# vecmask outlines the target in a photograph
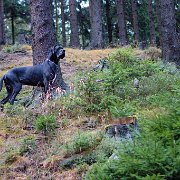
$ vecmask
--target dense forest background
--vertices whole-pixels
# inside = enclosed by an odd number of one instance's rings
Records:
[[[58,0],[0,0],[0,77],[3,77],[6,72],[14,67],[34,65],[41,63],[46,59],[50,48],[59,43],[65,47],[66,55],[60,62],[56,80],[58,87],[53,87],[54,91],[47,93],[46,99],[37,87],[33,89],[29,86],[24,86],[17,98],[14,105],[6,104],[2,107],[0,102],[0,179],[85,179],[89,180],[120,179],[151,180],[180,179],[180,69],[180,0]],[[6,91],[3,86],[0,96],[0,100],[5,96]]]
[[[171,60],[179,63],[179,42],[178,42],[180,30],[180,4],[178,0],[168,0],[164,1],[158,0],[97,0],[99,1],[91,0],[90,1],[84,0],[71,0],[67,1],[61,0],[48,1],[52,4],[53,16],[56,36],[57,40],[62,43],[65,48],[69,46],[74,48],[89,49],[112,47],[117,45],[121,45],[123,46],[129,44],[142,49],[147,48],[149,45],[161,47],[163,48],[163,58],[168,61]],[[2,17],[5,15],[5,25],[4,27],[5,31],[3,34],[3,24],[0,28],[1,40],[1,44],[5,43],[32,43],[32,31],[31,20],[34,16],[30,10],[30,6],[33,7],[33,1],[19,0],[1,0],[0,3],[1,24],[3,23]],[[38,1],[42,6],[42,2]]]

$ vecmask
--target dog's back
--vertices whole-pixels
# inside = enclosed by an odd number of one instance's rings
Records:
[[[24,85],[28,85],[35,86],[40,85],[38,86],[43,86],[43,71],[42,64],[39,65],[31,66],[15,68],[12,69],[6,73],[5,78],[9,79],[10,80],[15,83],[17,83],[19,82]]]

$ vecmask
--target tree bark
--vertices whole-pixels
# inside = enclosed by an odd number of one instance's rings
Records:
[[[78,16],[80,29],[80,32],[82,44],[82,47],[84,50],[85,46],[85,39],[84,24],[83,19],[82,10],[80,2],[78,2],[78,6],[79,12]]]
[[[33,65],[39,64],[43,62],[43,61],[47,59],[50,48],[57,44],[55,33],[55,27],[53,21],[53,10],[52,1],[50,0],[45,0],[47,1],[41,0],[31,0],[30,3],[31,15],[32,35],[32,40],[33,60]],[[68,88],[67,87],[62,77],[61,69],[59,64],[58,68],[56,80],[54,84],[55,87],[59,86],[64,89]]]
[[[123,8],[124,4],[124,1],[122,0],[116,0],[117,8],[117,13],[118,23],[118,27],[119,37],[121,45],[127,45],[127,41],[126,26],[124,12],[124,6]]]
[[[162,46],[162,55],[165,62],[175,62],[179,67],[180,65],[180,45],[178,41],[178,35],[176,30],[176,26],[175,9],[173,0],[159,0],[160,9],[161,27]]]
[[[0,45],[1,45],[5,44],[5,40],[4,27],[4,9],[3,0],[0,0]]]
[[[15,44],[15,33],[14,20],[14,12],[12,7],[11,12],[11,26],[12,40],[12,44]]]
[[[61,13],[62,27],[62,35],[63,47],[66,47],[66,35],[65,24],[65,20],[64,7],[64,0],[60,0],[61,2]]]
[[[32,35],[32,39],[33,59],[33,65],[35,65],[43,62],[47,57],[49,50],[49,48],[54,46],[56,44],[55,27],[53,21],[53,10],[52,1],[50,0],[42,1],[44,0],[32,0],[30,1],[31,15]]]
[[[155,31],[154,18],[152,4],[152,0],[148,0],[148,11],[149,19],[150,33],[150,43],[153,47],[156,43],[156,36]]]
[[[54,4],[55,14],[55,29],[57,39],[58,37],[59,31],[59,27],[58,18],[59,20],[58,15],[58,4],[57,0],[54,0]]]
[[[137,0],[133,0],[131,1],[132,3],[132,9],[133,23],[134,35],[134,39],[138,44],[139,40],[139,31],[138,22],[137,7]]]
[[[103,41],[102,24],[102,1],[100,0],[89,0],[89,7],[90,15],[91,31],[91,38],[90,47],[94,49],[99,48],[103,48]]]
[[[108,34],[108,38],[110,45],[112,42],[112,23],[111,22],[112,18],[110,16],[110,10],[111,4],[110,0],[106,0],[106,12],[107,26]]]
[[[69,0],[70,16],[70,24],[71,30],[70,43],[71,47],[75,48],[79,48],[80,46],[79,38],[78,27],[77,13],[76,8],[76,0]]]
[[[157,18],[158,30],[158,36],[157,37],[159,38],[159,42],[158,42],[161,48],[162,44],[161,30],[161,14],[160,13],[161,9],[160,5],[159,0],[156,0],[156,14]]]

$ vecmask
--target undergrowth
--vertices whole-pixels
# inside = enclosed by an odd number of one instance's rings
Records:
[[[152,48],[145,53],[152,58],[144,59],[140,59],[136,57],[133,48],[122,48],[117,50],[107,58],[109,69],[99,70],[90,70],[79,73],[75,79],[74,86],[74,90],[68,94],[59,97],[52,101],[49,101],[32,110],[26,109],[20,104],[12,107],[5,105],[5,118],[6,124],[1,120],[2,125],[7,129],[7,134],[17,134],[29,125],[32,130],[37,130],[37,138],[42,132],[47,136],[54,135],[46,142],[49,148],[46,153],[41,152],[49,155],[43,157],[43,160],[58,157],[57,163],[54,159],[47,164],[47,174],[51,174],[54,169],[66,168],[77,168],[81,176],[85,179],[167,179],[179,179],[180,177],[180,111],[180,90],[180,72],[172,63],[164,64],[158,59],[160,51]],[[108,123],[108,112],[114,118],[125,117],[135,115],[138,119],[140,130],[140,134],[130,141],[118,141],[114,139],[106,137],[104,133],[104,123]],[[29,136],[25,136],[16,146],[10,145],[6,147],[5,160],[6,164],[11,164],[16,161],[17,157],[26,155],[31,157],[40,142],[33,137]],[[90,119],[91,116],[95,124],[95,128],[88,128],[84,124],[84,119]],[[17,127],[17,123],[23,129],[18,131],[8,127],[13,126]],[[101,122],[104,117],[107,122]],[[138,79],[138,85],[134,83]]]

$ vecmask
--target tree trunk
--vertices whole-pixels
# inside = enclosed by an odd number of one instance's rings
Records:
[[[59,25],[58,20],[58,4],[57,0],[54,0],[55,16],[55,28],[56,36],[58,39],[59,30],[59,26],[58,23]]]
[[[161,14],[160,13],[161,9],[160,5],[159,0],[156,0],[156,14],[157,18],[158,30],[158,34],[160,35],[157,36],[159,41],[158,41],[160,48],[162,46],[162,42],[161,31]]]
[[[42,1],[44,0],[31,0],[30,4],[31,10],[31,15],[32,35],[32,39],[33,59],[33,65],[35,65],[41,63],[46,59],[48,54],[49,48],[55,45],[56,44],[55,29],[53,21],[53,12],[52,1],[50,0]]]
[[[162,46],[162,55],[165,62],[175,62],[179,67],[180,65],[180,45],[178,41],[178,35],[176,29],[176,28],[175,9],[173,0],[159,0],[160,9],[161,27]]]
[[[91,38],[90,47],[94,49],[97,48],[103,48],[103,41],[102,24],[102,1],[100,0],[89,0],[89,8],[90,14],[91,30]]]
[[[47,1],[41,0],[32,0],[30,1],[31,15],[32,35],[32,40],[33,60],[33,65],[39,64],[43,62],[43,61],[47,59],[50,48],[54,46],[56,44],[55,27],[53,21],[53,10],[52,1],[50,0],[45,0]],[[63,88],[64,89],[68,88],[67,87],[62,77],[61,69],[59,65],[59,68],[57,72],[57,76],[56,80],[54,84],[55,87],[59,86]]]
[[[12,44],[15,44],[15,33],[14,20],[14,11],[12,6],[11,11],[11,26],[12,40]]]
[[[124,4],[124,1],[122,0],[116,0],[117,7],[117,11],[118,25],[119,37],[121,45],[127,45],[127,41],[126,26],[124,12],[124,6],[123,8]]]
[[[106,0],[106,12],[107,26],[108,34],[108,38],[110,45],[112,42],[112,25],[111,20],[112,18],[110,16],[110,10],[111,4],[110,0]]]
[[[82,43],[82,47],[84,50],[85,46],[85,38],[84,25],[82,15],[82,10],[80,2],[78,2],[79,15],[78,18],[79,18],[80,32]]]
[[[69,0],[70,16],[70,24],[71,30],[70,43],[71,47],[75,48],[79,48],[80,46],[79,38],[78,29],[77,11],[76,10],[76,0]]]
[[[5,40],[4,27],[4,11],[3,0],[0,0],[0,45],[5,44]]]
[[[138,22],[137,7],[137,0],[133,0],[131,1],[132,3],[132,9],[133,23],[134,35],[134,39],[136,42],[137,44],[139,41],[139,31]]]
[[[156,43],[156,36],[155,31],[154,18],[152,4],[152,0],[148,0],[148,11],[149,19],[150,33],[150,43],[153,47]]]
[[[63,47],[66,47],[66,35],[65,24],[65,20],[64,7],[64,0],[60,0],[61,4],[61,13],[62,27],[62,35]]]

